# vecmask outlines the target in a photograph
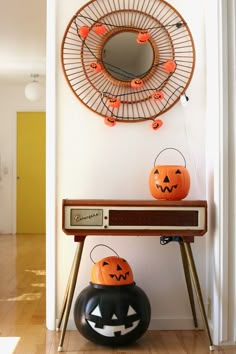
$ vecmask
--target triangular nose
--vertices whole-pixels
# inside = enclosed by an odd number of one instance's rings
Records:
[[[119,265],[118,263],[117,268],[117,270],[122,270],[122,269]]]
[[[167,175],[164,180],[165,183],[169,183],[169,179]]]

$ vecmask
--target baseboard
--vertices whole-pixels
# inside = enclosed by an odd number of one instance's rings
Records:
[[[195,329],[194,325],[193,320],[192,318],[156,318],[152,319],[149,326],[149,330],[191,330]],[[202,329],[204,328],[202,322],[202,320],[198,319],[198,329]]]
[[[191,330],[195,329],[192,318],[181,318],[183,319],[175,318],[159,318],[157,319],[151,319],[150,325],[149,326],[149,330]],[[67,329],[70,330],[76,330],[76,327],[73,319],[69,319],[68,322]],[[198,329],[203,329],[204,327],[201,320],[197,320],[199,325]]]

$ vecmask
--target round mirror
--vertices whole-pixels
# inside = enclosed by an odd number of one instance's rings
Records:
[[[158,129],[163,123],[155,118],[164,113],[177,103],[186,90],[192,78],[195,65],[195,49],[191,33],[186,22],[177,10],[165,0],[119,0],[115,1],[99,0],[88,0],[73,16],[68,24],[63,37],[61,49],[61,60],[65,77],[76,98],[94,112],[103,117],[106,124],[121,121],[132,122],[148,120],[153,120],[153,129]],[[132,84],[132,80],[138,78],[143,79],[138,83]],[[144,44],[145,37],[149,37]]]
[[[144,44],[138,44],[136,40],[137,38],[138,32],[129,32],[121,32],[110,37],[106,42],[103,48],[102,53],[102,58],[103,64],[110,75],[114,77],[115,79],[123,81],[130,81],[135,78],[140,78],[146,75],[152,67],[154,59],[154,53],[153,48],[150,42],[148,41]]]

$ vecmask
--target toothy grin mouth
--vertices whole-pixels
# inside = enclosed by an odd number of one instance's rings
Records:
[[[171,187],[170,188],[166,186],[163,188],[161,185],[157,184],[156,185],[157,189],[161,189],[161,193],[162,191],[163,193],[167,191],[170,193],[174,190],[172,189],[176,189],[178,185],[174,185]]]
[[[119,281],[120,281],[121,278],[123,278],[123,280],[126,280],[127,276],[129,276],[129,272],[124,273],[126,274],[121,274],[118,276],[115,274],[110,274],[111,279],[112,278],[114,278]]]
[[[114,326],[104,325],[103,328],[100,328],[96,327],[96,323],[91,321],[87,320],[88,324],[90,325],[92,329],[98,333],[103,336],[109,337],[113,337],[121,335],[121,336],[126,334],[130,332],[139,325],[140,320],[134,321],[131,327],[125,328],[125,325],[120,325]]]

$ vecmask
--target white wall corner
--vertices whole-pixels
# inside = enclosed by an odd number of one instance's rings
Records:
[[[46,175],[46,253],[46,325],[49,330],[55,330],[56,308],[56,84],[56,53],[55,42],[56,20],[56,0],[47,1],[47,55],[46,104]]]

